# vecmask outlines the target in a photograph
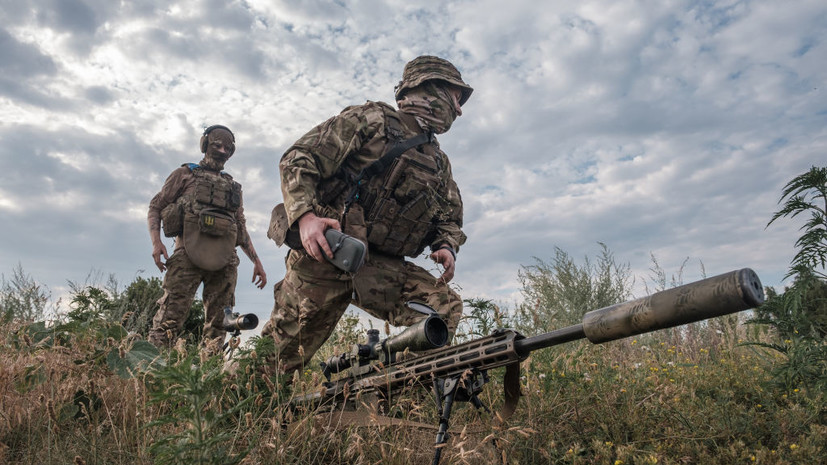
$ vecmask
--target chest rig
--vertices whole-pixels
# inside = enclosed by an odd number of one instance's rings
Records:
[[[346,208],[357,201],[363,209],[368,242],[373,250],[386,254],[398,256],[417,256],[424,250],[435,233],[435,223],[447,210],[447,203],[439,193],[444,187],[444,156],[433,142],[433,134],[413,134],[409,127],[418,126],[413,118],[395,111],[385,110],[386,128],[389,144],[385,155],[360,173],[356,178],[346,204]],[[410,117],[411,121],[407,124],[401,119]]]
[[[196,164],[188,164],[195,179],[194,187],[190,193],[184,196],[183,244],[189,257],[198,267],[209,270],[217,270],[229,264],[237,245],[238,229],[236,214],[241,205],[241,185],[233,180],[231,176],[225,173],[214,173],[204,169]]]

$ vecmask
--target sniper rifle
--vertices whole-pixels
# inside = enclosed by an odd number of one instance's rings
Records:
[[[585,338],[596,344],[730,314],[759,306],[765,300],[761,282],[753,270],[745,268],[655,293],[649,296],[591,311],[585,314],[582,323],[527,338],[514,330],[501,329],[488,336],[446,348],[449,331],[443,320],[429,306],[409,301],[408,306],[429,316],[398,334],[379,342],[378,330],[368,330],[368,344],[355,344],[350,352],[334,356],[321,364],[328,381],[324,388],[312,393],[295,397],[290,404],[294,407],[329,410],[358,408],[357,399],[371,398],[386,403],[403,390],[413,385],[428,387],[432,390],[440,414],[433,465],[438,464],[442,448],[448,440],[448,427],[454,402],[468,401],[477,408],[489,411],[478,396],[489,379],[488,370],[500,367],[506,367],[504,378],[505,398],[501,421],[509,417],[516,408],[519,395],[519,364],[533,351]],[[397,361],[406,350],[425,354]]]

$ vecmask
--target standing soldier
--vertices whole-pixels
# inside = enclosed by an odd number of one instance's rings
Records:
[[[170,174],[159,193],[151,200],[148,213],[148,226],[153,248],[152,255],[159,270],[166,273],[163,284],[164,294],[159,301],[160,307],[154,317],[148,340],[158,347],[172,345],[182,330],[198,287],[204,283],[202,298],[205,310],[203,341],[207,347],[220,348],[226,333],[222,327],[224,308],[234,306],[234,297],[239,261],[235,248],[239,246],[254,264],[253,283],[261,289],[266,285],[266,274],[247,231],[243,209],[241,185],[222,169],[235,150],[234,134],[225,126],[215,125],[206,128],[200,139],[200,150],[205,156],[198,164],[190,163],[181,166]],[[160,235],[162,221],[165,237],[175,237],[174,253],[169,257]],[[162,254],[166,262],[161,261]]]
[[[279,354],[279,370],[288,373],[307,362],[330,335],[350,303],[395,326],[409,326],[426,317],[406,307],[405,301],[418,301],[430,306],[445,319],[452,336],[462,314],[462,300],[447,284],[454,276],[456,253],[467,238],[461,230],[463,213],[460,192],[452,177],[450,162],[433,135],[445,133],[462,113],[461,107],[473,92],[452,63],[434,56],[420,56],[405,65],[402,81],[394,88],[398,109],[378,101],[350,107],[311,130],[286,151],[279,164],[284,202],[274,209],[268,236],[279,245],[287,243],[291,248],[286,259],[286,277],[274,287],[275,305],[270,319],[265,325],[261,335],[274,337]],[[342,272],[324,259],[334,256],[323,232],[331,227],[368,243],[368,255],[363,266],[354,274]],[[431,258],[445,269],[439,278],[404,258],[419,256],[428,247]]]

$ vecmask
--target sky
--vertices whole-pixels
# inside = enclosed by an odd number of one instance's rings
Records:
[[[781,289],[805,218],[783,219],[767,227],[787,182],[815,166],[824,167],[827,151],[827,3],[820,1],[745,1],[625,0],[544,1],[270,0],[218,1],[0,0],[0,271],[7,280],[18,265],[57,299],[67,296],[70,282],[95,284],[111,275],[123,288],[137,277],[162,277],[153,262],[146,222],[147,205],[172,170],[184,163],[200,161],[198,141],[204,126],[228,125],[236,135],[237,151],[225,167],[243,186],[247,225],[270,281],[263,291],[252,286],[252,263],[241,253],[235,310],[268,319],[273,303],[272,286],[283,277],[285,252],[265,237],[271,209],[282,200],[277,165],[280,156],[299,136],[346,107],[369,100],[391,102],[405,63],[421,54],[436,55],[452,61],[475,91],[450,131],[438,138],[449,158],[465,205],[464,230],[469,240],[459,253],[454,284],[464,298],[485,298],[511,309],[521,301],[520,268],[552,260],[558,247],[580,263],[599,254],[603,243],[619,263],[629,264],[637,298],[651,285],[653,256],[663,270],[688,282],[745,267],[755,270],[765,285]],[[438,273],[421,257],[415,261]]]

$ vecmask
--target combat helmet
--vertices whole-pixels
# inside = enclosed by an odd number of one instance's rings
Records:
[[[474,89],[463,81],[460,73],[454,65],[447,60],[434,56],[419,56],[406,64],[403,71],[403,75],[402,79],[395,88],[395,96],[397,101],[401,99],[406,91],[411,89],[429,80],[439,80],[447,82],[460,88],[462,94],[459,102],[461,106],[468,100]]]

